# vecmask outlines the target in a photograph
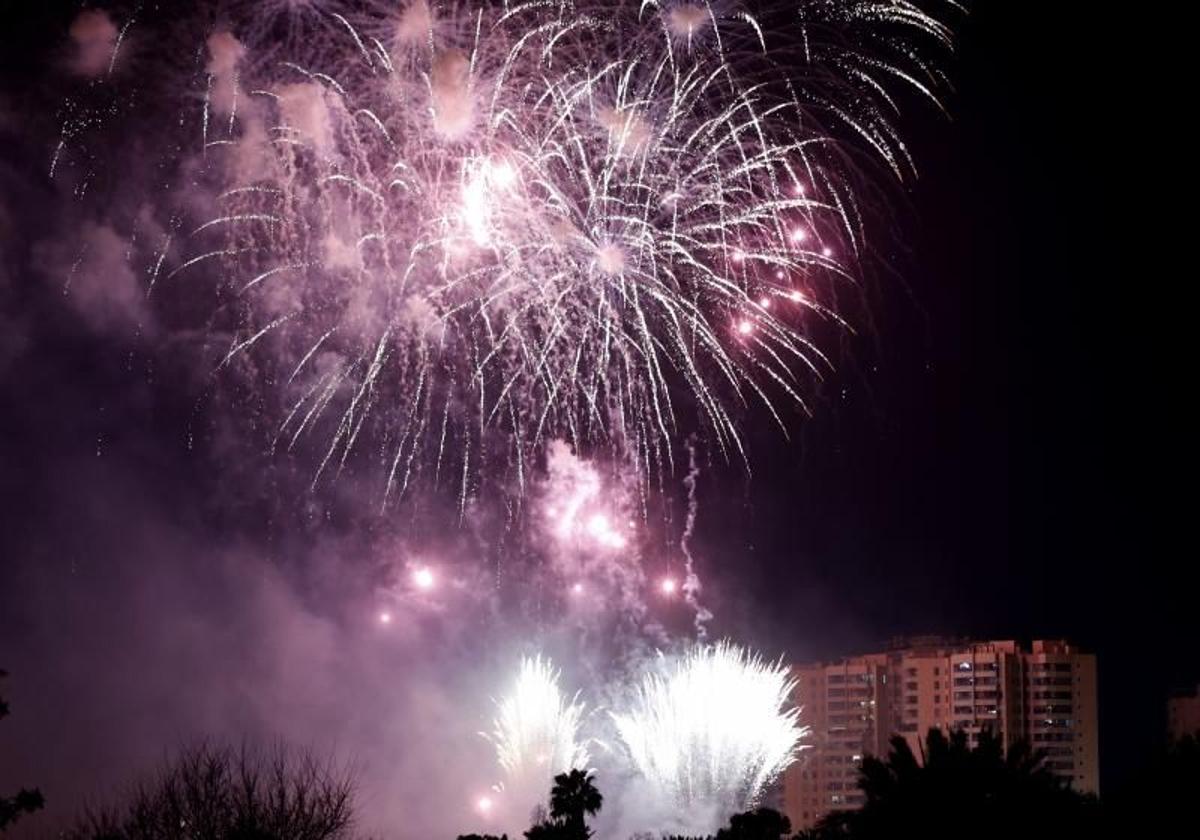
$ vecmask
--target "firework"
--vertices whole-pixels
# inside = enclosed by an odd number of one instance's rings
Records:
[[[412,571],[412,578],[413,584],[418,590],[425,591],[432,590],[436,584],[436,576],[431,568],[424,566],[419,566]]]
[[[795,685],[782,663],[770,663],[730,643],[723,643],[697,646],[672,665],[661,659],[657,670],[646,674],[628,711],[611,715],[631,762],[659,801],[682,807],[709,806],[727,814],[754,806],[763,789],[796,758],[805,730],[797,724],[798,710],[789,703]]]
[[[486,736],[494,746],[504,780],[501,786],[507,815],[518,822],[526,818],[534,807],[545,800],[555,775],[574,769],[587,769],[590,759],[587,743],[580,735],[586,709],[577,697],[565,697],[559,686],[559,673],[547,659],[535,657],[523,659],[511,690],[498,703],[492,732]]]
[[[863,245],[864,164],[870,154],[903,178],[912,167],[893,122],[896,85],[936,97],[943,79],[927,56],[950,47],[950,33],[938,19],[904,0],[801,0],[752,15],[734,2],[669,2],[351,3],[276,0],[230,3],[220,16],[195,19],[199,61],[169,132],[197,130],[170,150],[202,149],[199,163],[185,168],[188,186],[215,185],[215,197],[170,210],[172,230],[152,272],[152,281],[210,272],[219,276],[226,308],[213,321],[227,341],[222,367],[250,354],[280,396],[279,442],[322,439],[318,475],[338,468],[370,439],[387,475],[387,493],[403,493],[417,475],[455,482],[465,498],[473,474],[515,475],[519,487],[550,439],[565,439],[581,452],[602,445],[649,470],[672,461],[672,437],[698,422],[709,443],[726,453],[742,453],[738,418],[744,405],[757,401],[785,426],[785,404],[802,405],[807,382],[828,365],[811,335],[815,320],[835,320],[831,290],[853,277]],[[88,73],[99,73],[121,27],[152,26],[86,12],[72,31]],[[149,61],[151,39],[140,36],[141,51],[126,62]],[[189,21],[170,18],[173,34]]]

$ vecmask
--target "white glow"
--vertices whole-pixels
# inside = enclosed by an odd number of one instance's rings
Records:
[[[488,203],[486,176],[482,168],[469,177],[462,187],[462,219],[474,242],[481,246],[488,244],[490,237],[488,227],[490,216],[490,209]]]
[[[501,189],[506,189],[510,187],[515,183],[517,175],[516,171],[512,165],[506,161],[499,161],[501,162],[491,164],[489,169],[490,179],[493,185]]]
[[[418,589],[425,590],[429,590],[433,588],[436,582],[435,576],[432,570],[427,567],[419,567],[413,571],[412,579],[414,584]]]

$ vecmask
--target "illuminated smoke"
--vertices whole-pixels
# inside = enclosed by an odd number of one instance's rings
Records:
[[[115,59],[121,33],[106,12],[99,10],[86,10],[79,13],[70,26],[69,35],[73,43],[74,50],[72,69],[81,76],[94,77],[109,72]]]

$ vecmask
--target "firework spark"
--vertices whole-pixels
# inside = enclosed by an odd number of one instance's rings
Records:
[[[913,168],[893,123],[899,85],[935,99],[944,81],[929,57],[952,47],[950,31],[938,18],[903,0],[801,0],[752,15],[735,2],[647,2],[366,3],[236,0],[215,28],[197,13],[198,60],[169,131],[197,129],[203,158],[185,171],[189,184],[219,184],[215,199],[171,210],[174,230],[158,259],[172,278],[211,271],[227,286],[224,367],[247,353],[268,361],[281,398],[278,438],[286,447],[316,435],[323,442],[317,475],[336,470],[374,438],[390,494],[403,494],[417,476],[455,482],[464,497],[474,475],[515,476],[519,487],[550,439],[566,439],[580,452],[604,445],[648,474],[670,461],[680,426],[702,425],[707,442],[728,455],[743,455],[738,418],[744,405],[758,401],[786,428],[785,405],[802,405],[807,383],[829,365],[812,338],[813,320],[836,320],[831,291],[855,272],[863,246],[863,151],[904,178]],[[96,73],[118,30],[109,17],[86,11],[72,31]],[[144,37],[131,62],[153,60]],[[184,136],[172,152],[197,146]],[[201,205],[216,211],[188,221]],[[173,33],[189,23],[172,17]]]
[[[611,715],[631,761],[659,801],[684,806],[709,805],[730,814],[754,805],[764,788],[796,758],[805,730],[797,724],[798,710],[789,704],[795,684],[782,663],[770,663],[726,641],[713,645],[696,646],[674,665],[661,660],[659,669],[646,674],[628,711]]]

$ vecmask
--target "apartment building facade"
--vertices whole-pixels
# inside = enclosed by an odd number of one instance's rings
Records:
[[[809,828],[829,812],[859,807],[863,801],[856,784],[859,766],[866,755],[886,756],[892,735],[902,735],[920,758],[922,739],[929,729],[962,730],[973,744],[985,728],[997,734],[1007,747],[1021,739],[1046,752],[1048,767],[1081,791],[1098,792],[1098,761],[1095,657],[1061,640],[1038,640],[1027,649],[1012,640],[965,642],[926,637],[895,644],[885,651],[832,662],[799,666],[794,669],[802,722],[810,728],[808,748],[784,777],[784,806],[795,829]]]

